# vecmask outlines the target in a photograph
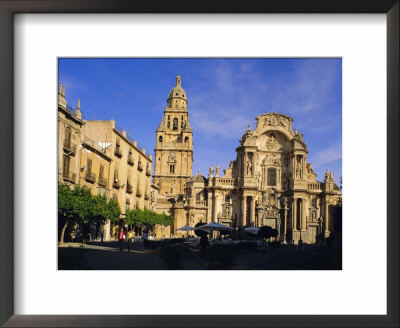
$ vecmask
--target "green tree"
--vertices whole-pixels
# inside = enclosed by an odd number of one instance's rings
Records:
[[[132,226],[136,224],[144,225],[148,228],[152,226],[161,226],[163,231],[165,227],[173,224],[173,217],[165,214],[159,214],[147,209],[143,210],[137,209],[127,210],[125,217],[125,223]]]
[[[77,223],[81,225],[90,223],[91,221],[95,221],[100,224],[104,224],[106,219],[114,221],[119,219],[121,211],[117,202],[113,200],[107,200],[105,196],[93,196],[87,188],[83,186],[75,185],[74,189],[70,189],[66,184],[59,183],[58,188],[58,208],[59,228],[62,228],[59,232],[59,238],[60,242],[64,242],[65,232],[68,225]]]

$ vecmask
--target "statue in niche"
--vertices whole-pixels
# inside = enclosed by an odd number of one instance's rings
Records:
[[[230,211],[229,206],[226,206],[225,209],[225,217],[229,217],[230,213]]]
[[[215,172],[216,173],[216,177],[219,177],[220,175],[220,166],[217,164]]]
[[[252,165],[250,160],[247,160],[247,175],[252,175]]]
[[[296,169],[296,177],[301,177],[301,168],[299,163],[298,162]]]

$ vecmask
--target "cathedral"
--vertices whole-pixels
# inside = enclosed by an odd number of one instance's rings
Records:
[[[297,243],[301,240],[307,243],[316,243],[318,236],[329,237],[334,228],[335,208],[341,205],[341,190],[334,182],[333,172],[326,171],[323,182],[317,182],[311,163],[307,162],[308,149],[301,133],[292,129],[293,118],[280,113],[266,113],[256,117],[257,123],[254,132],[249,126],[241,138],[236,149],[236,159],[231,161],[228,168],[224,169],[222,174],[219,165],[209,167],[208,178],[198,174],[192,176],[193,150],[193,133],[189,122],[187,94],[182,87],[181,76],[176,77],[176,85],[169,93],[163,116],[156,132],[156,140],[153,182],[158,191],[156,202],[156,211],[174,215],[174,224],[171,228],[170,235],[179,236],[178,228],[187,225],[194,226],[199,222],[217,222],[236,228],[270,226],[278,231],[277,239],[285,243]]]

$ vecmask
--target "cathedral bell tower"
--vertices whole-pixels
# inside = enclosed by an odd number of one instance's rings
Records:
[[[176,78],[176,85],[169,93],[167,101],[167,105],[164,110],[164,114],[156,131],[156,137],[154,177],[154,183],[159,186],[159,194],[165,196],[183,194],[186,183],[192,176],[193,148],[193,135],[189,120],[187,106],[188,103],[186,91],[181,87],[181,78],[179,74]]]

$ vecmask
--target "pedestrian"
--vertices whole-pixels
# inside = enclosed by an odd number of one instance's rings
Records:
[[[103,243],[104,231],[103,226],[101,226],[100,231],[100,239],[101,243]]]
[[[131,228],[128,233],[128,240],[127,238],[128,244],[128,251],[129,253],[131,249],[133,244],[133,229]]]
[[[121,226],[121,228],[118,234],[118,240],[120,251],[121,252],[123,248],[123,244],[126,238],[126,236],[123,228]]]
[[[200,239],[200,266],[202,262],[205,259],[208,247],[209,247],[209,243],[208,236],[205,234],[203,234]]]
[[[302,251],[303,246],[303,242],[301,238],[298,243],[298,250],[301,251]]]
[[[146,230],[143,235],[143,244],[145,248],[147,247],[148,233]]]

